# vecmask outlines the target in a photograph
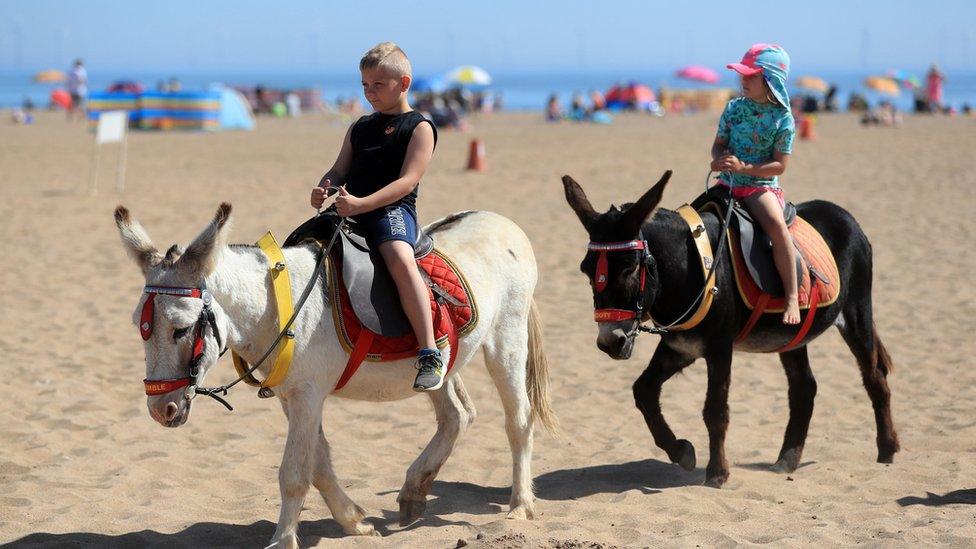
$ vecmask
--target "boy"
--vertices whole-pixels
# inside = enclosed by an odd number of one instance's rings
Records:
[[[376,45],[365,54],[360,63],[364,95],[375,111],[355,122],[347,132],[335,163],[311,192],[311,206],[321,208],[329,187],[339,189],[335,204],[339,216],[354,218],[365,229],[371,246],[378,249],[397,287],[403,309],[411,324],[419,344],[417,364],[418,373],[413,386],[415,391],[432,391],[442,387],[444,372],[443,362],[435,341],[427,288],[418,270],[413,253],[417,235],[417,216],[415,206],[419,182],[432,156],[437,136],[434,126],[408,104],[408,91],[412,79],[410,62],[404,52],[391,41]]]

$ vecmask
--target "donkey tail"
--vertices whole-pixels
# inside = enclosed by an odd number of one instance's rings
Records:
[[[893,372],[894,366],[889,354],[882,342],[877,332],[876,326],[872,323],[872,334],[873,342],[876,358],[876,363],[886,376]]]
[[[544,349],[542,333],[542,321],[534,298],[531,303],[528,325],[528,353],[526,377],[526,386],[531,406],[533,416],[551,433],[558,436],[561,431],[558,419],[550,404],[549,378],[549,365],[547,356]]]

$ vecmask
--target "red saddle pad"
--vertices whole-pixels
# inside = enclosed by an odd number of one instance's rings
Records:
[[[461,306],[454,305],[446,301],[438,303],[433,292],[428,289],[437,346],[442,349],[448,345],[448,333],[452,325],[459,338],[474,328],[477,322],[477,308],[464,276],[453,262],[436,249],[416,263],[430,276],[432,281],[451,295]],[[361,331],[366,330],[355,315],[350,299],[342,280],[341,266],[337,268],[334,261],[330,261],[329,289],[333,304],[332,311],[337,334],[346,352],[351,353]],[[414,334],[398,337],[386,337],[374,335],[364,360],[375,362],[392,361],[416,356],[419,346]]]
[[[836,262],[831,251],[817,230],[798,215],[790,228],[793,239],[802,252],[804,263],[803,276],[798,289],[800,309],[808,309],[810,304],[811,281],[808,267],[812,267],[830,282],[826,284],[821,283],[818,307],[830,305],[837,299],[840,291],[840,278]],[[737,232],[729,230],[728,244],[733,263],[735,278],[740,296],[749,309],[754,309],[763,293],[751,276],[743,256]],[[780,297],[770,297],[764,312],[784,312],[784,299]]]

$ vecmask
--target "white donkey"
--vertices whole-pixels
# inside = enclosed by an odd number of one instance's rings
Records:
[[[410,467],[398,496],[401,524],[410,523],[423,513],[432,483],[460,436],[475,418],[475,411],[460,378],[460,372],[480,347],[483,351],[487,368],[500,394],[506,414],[506,429],[513,458],[513,485],[508,518],[533,518],[533,497],[531,466],[534,418],[554,432],[559,426],[549,403],[547,362],[543,350],[540,319],[532,296],[538,277],[534,253],[525,234],[510,220],[490,212],[462,212],[433,223],[427,228],[440,248],[463,270],[480,311],[478,325],[458,340],[458,349],[445,349],[448,354],[458,353],[456,363],[441,389],[429,393],[437,418],[437,433]],[[144,331],[144,303],[151,296],[154,301],[149,334],[144,332],[147,381],[184,378],[192,360],[199,369],[197,383],[217,361],[221,349],[231,348],[253,365],[278,336],[278,322],[266,256],[255,246],[225,244],[231,207],[222,203],[212,221],[183,252],[177,245],[161,255],[141,226],[122,205],[114,211],[124,246],[143,271],[147,287],[188,289],[186,296],[166,292],[142,295],[133,318]],[[279,473],[282,507],[271,545],[296,548],[299,514],[310,485],[318,489],[336,520],[348,534],[375,535],[374,526],[364,520],[365,512],[346,495],[332,468],[329,446],[322,429],[322,406],[338,380],[348,357],[338,338],[320,280],[294,322],[295,355],[286,380],[274,389],[289,422],[287,440]],[[371,401],[393,401],[413,396],[412,383],[415,372],[412,359],[393,362],[365,364],[336,396]],[[191,402],[182,388],[147,398],[150,415],[161,424],[175,428],[188,420]],[[316,267],[317,251],[312,245],[284,249],[293,292],[306,286]]]

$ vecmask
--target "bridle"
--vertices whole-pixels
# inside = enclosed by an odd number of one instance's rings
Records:
[[[701,303],[706,309],[711,300],[703,302],[721,257],[732,212],[732,199],[730,195],[726,215],[719,230],[719,243],[714,260],[709,259],[710,265],[706,264],[707,270],[702,288],[688,308],[671,323],[663,324],[654,320],[649,310],[645,310],[646,283],[648,276],[648,268],[654,261],[642,228],[638,233],[638,238],[634,240],[609,242],[589,242],[586,250],[599,253],[593,283],[594,293],[602,293],[608,285],[608,253],[636,251],[640,254],[639,276],[640,282],[637,299],[633,309],[605,308],[595,308],[594,319],[598,324],[636,320],[636,326],[626,336],[631,337],[640,332],[662,334],[675,330],[689,329],[682,323]],[[693,236],[704,234],[705,229],[704,224],[692,227]],[[706,193],[712,172],[710,170],[705,180]],[[712,284],[711,289],[713,295],[717,293],[717,288]],[[645,320],[650,320],[653,325],[649,326],[644,325]],[[696,314],[690,322],[695,323]]]
[[[628,241],[606,242],[588,242],[587,251],[598,252],[598,258],[593,281],[594,291],[598,294],[603,292],[608,286],[608,253],[614,253],[636,251],[640,254],[639,269],[640,284],[636,301],[633,309],[608,308],[596,308],[594,316],[594,320],[599,323],[617,322],[637,319],[639,323],[643,321],[645,313],[644,309],[648,266],[652,263],[653,259],[650,253],[648,243],[641,232],[638,239]]]
[[[144,341],[148,340],[153,331],[154,309],[155,296],[161,294],[187,298],[198,298],[203,300],[203,308],[195,326],[195,336],[192,354],[187,366],[187,377],[155,380],[143,379],[147,396],[157,396],[186,386],[183,396],[189,404],[198,393],[214,398],[232,412],[232,406],[218,395],[227,395],[229,389],[252,374],[259,368],[278,346],[279,342],[286,337],[292,338],[296,335],[291,328],[311,293],[318,279],[323,273],[325,263],[346,222],[343,217],[337,225],[328,244],[324,248],[320,248],[313,272],[300,297],[291,316],[261,358],[232,382],[213,388],[201,387],[196,383],[200,373],[199,365],[205,354],[206,343],[204,331],[205,325],[210,325],[218,347],[221,348],[218,359],[229,349],[222,344],[212,305],[214,296],[207,290],[204,281],[197,287],[144,286],[144,293],[149,294],[144,304],[140,317],[140,333]],[[263,387],[258,393],[263,399],[275,394]]]
[[[206,346],[205,328],[209,325],[218,348],[221,348],[218,358],[228,350],[223,347],[213,307],[213,297],[202,281],[199,287],[144,286],[144,293],[148,295],[143,305],[139,323],[139,328],[142,339],[146,342],[151,337],[154,329],[154,308],[156,296],[161,294],[185,298],[202,299],[203,307],[193,328],[194,338],[191,355],[186,368],[187,375],[183,377],[153,380],[144,379],[145,392],[149,396],[157,396],[185,387],[184,397],[189,403],[196,394],[206,394],[229,406],[224,400],[209,390],[198,386],[197,379],[200,373],[200,364],[205,356]]]

